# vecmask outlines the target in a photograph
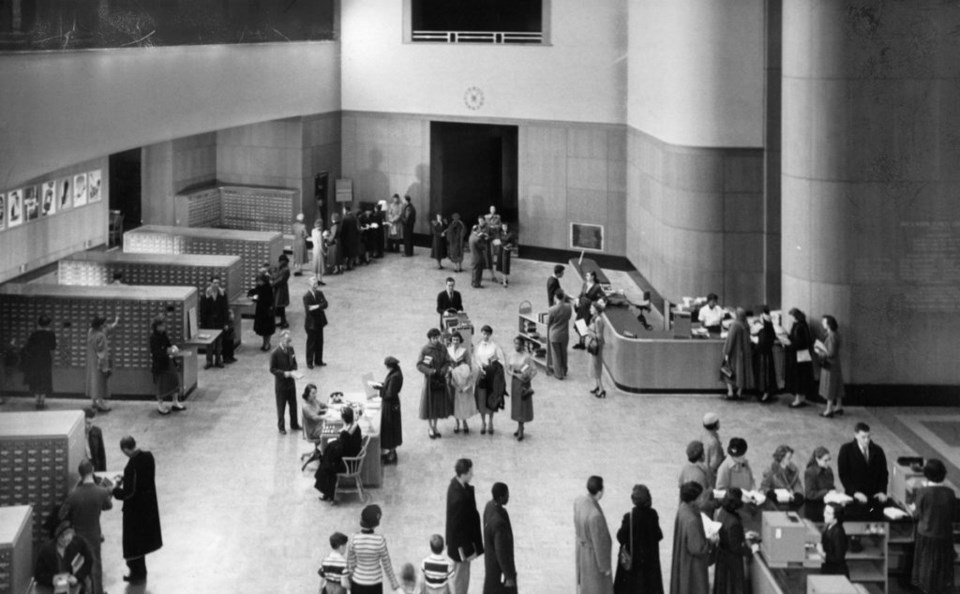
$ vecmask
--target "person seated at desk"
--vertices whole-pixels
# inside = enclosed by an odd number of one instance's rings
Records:
[[[889,475],[884,450],[871,440],[870,427],[865,423],[860,422],[855,425],[855,439],[841,446],[837,463],[839,478],[847,495],[852,496],[855,500],[847,511],[850,518],[871,517],[878,517],[889,498],[886,493]]]
[[[716,489],[723,490],[735,487],[745,491],[753,491],[755,487],[755,480],[750,465],[744,456],[747,450],[747,443],[743,438],[732,437],[726,450],[729,455],[718,468],[716,482]]]
[[[698,310],[698,320],[703,328],[707,329],[711,334],[720,334],[721,330],[721,325],[724,315],[724,311],[718,304],[718,296],[711,292],[707,297],[707,303]]]
[[[823,557],[821,568],[821,574],[828,575],[840,575],[849,576],[849,571],[845,559],[848,548],[848,539],[842,524],[844,516],[842,507],[833,503],[828,503],[824,509],[824,528],[818,550]]]
[[[305,438],[312,441],[319,441],[321,437],[322,433],[324,417],[329,407],[318,399],[318,387],[314,384],[309,382],[306,386],[302,395],[302,415]]]
[[[355,421],[353,408],[345,404],[340,412],[344,425],[337,439],[328,443],[321,458],[321,462],[315,474],[315,488],[321,492],[320,501],[333,501],[335,496],[337,474],[347,471],[342,458],[358,456],[362,448],[362,433]]]
[[[57,576],[65,574],[71,592],[89,594],[93,591],[90,576],[94,561],[93,553],[88,543],[81,537],[76,535],[70,521],[63,521],[57,526],[53,538],[41,547],[36,560],[34,577],[38,584],[54,589]]]
[[[814,451],[807,465],[804,478],[805,488],[805,503],[804,514],[806,518],[816,522],[823,522],[824,498],[830,492],[835,490],[834,474],[830,466],[831,458],[829,451],[823,446],[818,446]]]
[[[791,462],[794,451],[789,445],[779,445],[772,456],[774,460],[770,467],[764,474],[761,484],[761,492],[768,493],[781,488],[792,493],[791,501],[781,503],[801,503],[803,499],[803,488],[799,476],[799,469]],[[780,501],[774,497],[775,501]]]
[[[462,302],[461,293],[455,290],[455,280],[451,277],[447,277],[446,282],[446,289],[437,294],[437,304],[436,309],[441,318],[441,322],[440,326],[442,329],[442,320],[443,316],[447,311],[452,310],[459,312],[464,310]]]

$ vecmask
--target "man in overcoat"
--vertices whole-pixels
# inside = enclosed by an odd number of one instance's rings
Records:
[[[163,546],[155,481],[155,461],[152,453],[139,449],[133,437],[125,435],[120,442],[121,451],[129,458],[121,482],[113,489],[113,497],[123,502],[123,524],[122,542],[123,556],[131,573],[122,579],[131,583],[142,583],[146,581],[147,575],[145,556],[160,549]]]
[[[603,494],[603,478],[598,476],[591,476],[587,482],[587,494],[579,496],[574,502],[574,521],[576,533],[576,541],[575,545],[577,569],[577,585],[579,594],[612,594],[613,590],[611,553],[612,541],[607,523],[599,502]]]
[[[483,527],[485,546],[485,574],[483,594],[509,594],[517,591],[517,575],[514,558],[514,547],[512,527],[509,515],[505,507],[509,500],[509,490],[506,484],[497,481],[492,488],[492,499],[487,503],[483,516]]]
[[[484,553],[480,517],[476,503],[474,488],[470,483],[473,476],[473,462],[466,458],[457,460],[455,467],[456,476],[451,480],[447,494],[446,529],[446,540],[450,559],[454,561],[455,569],[453,580],[453,594],[467,594],[470,580],[470,565],[472,560]]]

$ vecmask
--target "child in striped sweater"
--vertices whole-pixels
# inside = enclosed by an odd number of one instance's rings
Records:
[[[318,572],[321,578],[320,594],[345,594],[348,590],[350,582],[345,555],[348,537],[340,532],[335,532],[330,538],[331,553],[322,561],[321,567]]]
[[[445,542],[443,536],[434,533],[429,541],[432,554],[424,559],[421,565],[422,587],[420,591],[424,594],[454,594],[450,579],[453,574],[452,562],[444,553]]]

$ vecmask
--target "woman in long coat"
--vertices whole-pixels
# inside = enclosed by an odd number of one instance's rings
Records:
[[[307,231],[303,222],[304,218],[303,213],[296,214],[296,219],[292,226],[293,241],[292,248],[294,275],[299,277],[302,273],[302,268],[307,259],[306,248]]]
[[[474,365],[469,350],[463,346],[463,338],[459,332],[454,332],[450,337],[450,344],[447,348],[451,367],[449,381],[453,399],[453,413],[456,422],[455,433],[461,432],[461,420],[464,434],[469,434],[469,427],[467,421],[478,413],[475,396],[476,381],[478,373]]]
[[[86,362],[86,395],[91,398],[93,408],[105,412],[112,409],[104,402],[109,397],[108,380],[112,372],[109,335],[119,322],[118,315],[111,324],[106,324],[105,318],[98,316],[92,320],[87,337]]]
[[[788,336],[789,344],[785,348],[784,373],[784,391],[794,395],[794,400],[791,404],[790,408],[799,408],[807,405],[805,399],[813,395],[815,388],[813,366],[813,342],[804,312],[796,308],[792,308],[789,313],[793,320]]]
[[[765,403],[771,401],[773,395],[779,391],[775,368],[773,351],[776,340],[776,335],[768,309],[765,307],[761,318],[762,326],[758,335],[758,342],[755,349],[755,357],[756,389],[761,396],[760,401]]]
[[[709,557],[713,549],[713,544],[705,535],[700,508],[695,504],[703,489],[699,483],[689,482],[681,486],[680,491],[681,502],[679,506],[675,523],[670,586],[670,594],[710,594],[708,570]]]
[[[717,519],[721,524],[719,535],[713,594],[744,594],[749,591],[744,564],[744,560],[751,555],[751,548],[747,542],[741,519],[737,511],[742,505],[742,491],[738,488],[730,488],[725,495],[721,508],[718,513]]]
[[[838,334],[838,323],[832,315],[824,315],[822,321],[822,325],[825,335],[821,347],[816,345],[815,350],[820,359],[821,371],[820,375],[819,392],[820,396],[827,400],[826,408],[820,415],[829,418],[842,409],[842,399],[844,394],[843,375],[841,366],[840,353],[841,340]]]
[[[915,502],[917,521],[916,546],[912,576],[912,583],[926,593],[951,592],[954,584],[954,556],[952,523],[956,500],[953,489],[943,484],[946,474],[946,468],[939,459],[931,459],[926,462],[923,471],[927,483],[916,492]]]
[[[627,547],[632,556],[632,567],[628,570],[618,563],[614,588],[615,594],[664,594],[659,552],[659,544],[663,537],[657,512],[652,507],[652,498],[646,485],[634,485],[631,497],[634,506],[631,512],[625,514],[617,534],[617,539],[620,544]]]
[[[742,398],[743,389],[749,389],[753,387],[753,369],[751,352],[752,348],[749,331],[746,324],[746,314],[744,308],[737,308],[735,319],[729,328],[727,337],[723,347],[723,359],[733,371],[733,378],[727,378],[721,375],[721,380],[727,384],[727,400]]]
[[[427,333],[428,344],[423,347],[418,358],[417,367],[424,377],[419,413],[420,419],[428,421],[428,435],[432,439],[441,437],[437,429],[437,420],[450,416],[452,412],[452,406],[448,398],[447,377],[450,367],[450,363],[446,348],[440,341],[441,333],[434,327]]]
[[[314,228],[311,233],[312,252],[311,272],[322,282],[323,276],[326,271],[326,254],[324,234],[321,228],[321,221],[319,218],[315,221]]]
[[[327,267],[330,274],[339,274],[341,271],[341,260],[342,256],[341,245],[342,226],[339,214],[335,213],[331,217],[331,226],[327,231],[329,234],[329,239],[327,245]]]
[[[523,339],[519,336],[514,339],[514,351],[508,355],[505,365],[505,371],[511,379],[511,418],[518,423],[518,428],[514,435],[518,441],[523,441],[525,423],[531,422],[534,418],[532,380],[537,374],[536,365],[525,349]]]
[[[269,276],[260,274],[257,279],[256,287],[248,291],[247,296],[255,301],[255,308],[254,329],[255,333],[262,337],[261,351],[269,351],[271,338],[275,331],[275,317],[273,307],[274,292],[271,286]]]
[[[173,403],[172,410],[182,411],[186,407],[179,402],[180,384],[178,371],[174,359],[178,349],[170,342],[164,319],[160,318],[152,322],[152,332],[150,338],[150,345],[153,377],[156,388],[158,411],[161,415],[169,414],[171,409],[166,407],[165,402],[166,396],[172,396]]]
[[[123,501],[122,540],[123,556],[131,570],[131,577],[138,579],[146,579],[145,556],[162,548],[163,544],[155,480],[155,461],[152,453],[138,449],[132,437],[126,437],[121,440],[121,448],[128,457],[121,483],[113,489],[113,496],[118,500]]]
[[[447,225],[446,221],[439,212],[431,223],[431,233],[432,237],[431,250],[431,258],[437,261],[438,269],[443,269],[442,261],[446,256],[446,243],[444,237]]]
[[[445,231],[447,243],[447,256],[454,265],[457,272],[462,271],[463,253],[463,248],[466,229],[460,218],[459,213],[453,213],[451,222]]]
[[[57,342],[55,334],[50,328],[51,319],[45,315],[41,315],[38,320],[38,329],[30,335],[23,349],[23,361],[24,381],[36,398],[36,409],[41,410],[46,408],[45,398],[53,392],[52,376],[53,354],[57,347]]]
[[[493,242],[494,251],[495,271],[500,273],[500,281],[503,287],[507,287],[509,283],[509,278],[511,267],[512,250],[516,241],[516,235],[509,232],[508,227],[506,223],[502,223],[499,237]]]
[[[288,285],[290,276],[289,261],[288,257],[283,253],[279,258],[279,264],[275,274],[270,278],[274,293],[274,303],[275,315],[279,317],[279,328],[288,328],[289,326],[286,319],[285,310],[290,304],[289,289]]]
[[[385,359],[384,364],[388,370],[387,375],[380,388],[380,395],[382,399],[381,438],[381,447],[384,451],[383,456],[385,463],[397,463],[396,448],[402,444],[402,431],[400,394],[403,384],[403,375],[396,358],[390,356]]]

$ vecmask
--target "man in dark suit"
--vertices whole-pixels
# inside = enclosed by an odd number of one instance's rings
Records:
[[[559,279],[563,276],[565,268],[563,265],[557,264],[554,268],[554,272],[552,276],[547,279],[548,307],[552,307],[555,302],[554,297],[557,291],[561,288]]]
[[[416,220],[416,210],[412,203],[412,199],[409,195],[405,195],[403,208],[401,216],[403,227],[403,237],[404,249],[403,256],[414,256],[414,231]]]
[[[298,367],[289,331],[285,330],[281,333],[280,342],[271,355],[270,370],[275,378],[275,393],[278,421],[278,429],[281,434],[286,435],[284,411],[285,407],[289,406],[290,425],[292,430],[296,431],[300,430],[297,418],[296,387],[296,371]]]
[[[440,292],[437,296],[437,312],[441,317],[441,330],[442,328],[442,317],[445,312],[452,309],[462,313],[463,309],[461,294],[454,289],[455,285],[455,280],[451,277],[446,278],[446,290]]]
[[[509,491],[506,484],[497,481],[492,488],[492,500],[487,503],[483,516],[483,528],[485,547],[485,576],[483,594],[505,594],[517,591],[516,579],[517,575],[514,559],[514,548],[512,528],[510,518],[505,508],[509,499]]]
[[[208,286],[200,298],[200,328],[223,331],[225,334],[228,328],[229,304],[226,293],[221,287],[219,278],[212,275]],[[224,367],[222,358],[223,350],[224,334],[221,334],[214,343],[206,349],[206,364],[204,369],[208,369],[214,366],[220,368]]]
[[[856,517],[880,513],[887,500],[888,469],[884,451],[881,447],[872,442],[870,435],[870,427],[865,423],[860,422],[855,425],[855,439],[842,445],[839,451],[837,461],[839,478],[847,495],[853,496],[857,504],[849,515]]]
[[[318,277],[311,277],[310,282],[310,288],[303,298],[305,317],[305,328],[307,336],[306,351],[307,367],[311,369],[316,365],[325,366],[326,364],[323,360],[324,328],[327,324],[327,319],[325,313],[328,304],[322,291],[319,290],[319,281]]]
[[[87,451],[87,457],[93,465],[94,470],[99,472],[106,471],[106,460],[104,443],[101,429],[93,424],[93,420],[96,416],[96,411],[93,407],[84,408],[85,420],[85,427]]]
[[[548,372],[552,372],[555,377],[560,380],[564,379],[568,371],[567,362],[567,351],[569,340],[569,326],[573,311],[571,305],[567,302],[565,292],[559,288],[554,294],[554,305],[548,310],[547,323],[548,358],[547,365]]]
[[[455,569],[453,580],[454,591],[458,594],[467,594],[470,580],[470,562],[483,553],[482,531],[473,486],[469,484],[473,477],[472,460],[463,458],[457,461],[455,467],[456,477],[451,480],[447,493],[446,536],[449,558],[454,561]]]
[[[132,436],[126,436],[120,440],[121,450],[129,459],[124,471],[122,480],[113,491],[113,496],[117,499],[123,501],[122,543],[123,555],[130,572],[123,580],[133,583],[144,583],[147,578],[145,556],[160,549],[163,545],[155,480],[155,460],[150,452],[140,450]]]

